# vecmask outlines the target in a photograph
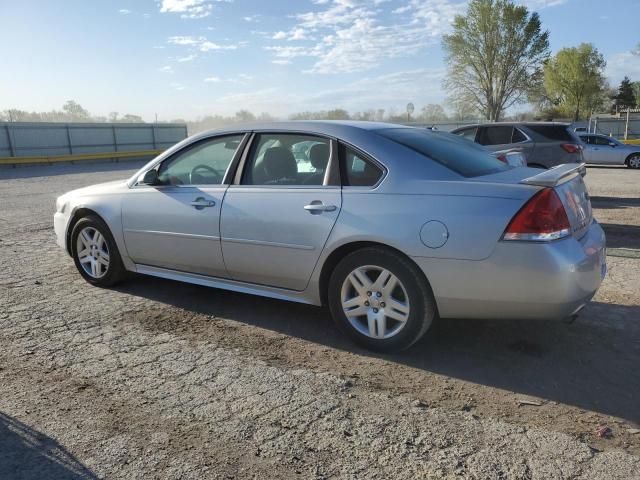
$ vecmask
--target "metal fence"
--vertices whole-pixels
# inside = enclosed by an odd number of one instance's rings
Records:
[[[0,159],[9,164],[15,158],[17,164],[21,160],[41,158],[47,160],[68,158],[71,160],[85,156],[89,158],[99,158],[102,154],[117,153],[113,158],[124,157],[134,157],[136,152],[140,152],[142,157],[152,155],[156,152],[162,151],[187,137],[187,128],[184,124],[110,123],[82,123],[0,122]]]

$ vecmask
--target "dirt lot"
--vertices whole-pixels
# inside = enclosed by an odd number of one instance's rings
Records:
[[[55,196],[84,185],[126,177],[137,164],[97,164],[84,166],[27,167],[0,172],[0,478],[454,478],[640,478],[640,228],[640,173],[622,168],[590,168],[587,177],[596,217],[608,230],[609,274],[595,299],[575,323],[443,320],[420,342],[402,355],[376,356],[354,347],[335,331],[326,310],[138,276],[114,290],[95,289],[82,281],[69,258],[55,244],[51,222]],[[602,439],[593,432],[606,425],[611,433]]]

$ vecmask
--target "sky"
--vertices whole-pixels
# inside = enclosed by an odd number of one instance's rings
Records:
[[[409,101],[418,109],[429,103],[444,103],[446,95],[441,85],[446,72],[441,45],[442,35],[448,33],[454,16],[465,11],[466,0],[0,0],[0,51],[2,59],[0,82],[0,110],[11,108],[33,111],[59,110],[66,100],[74,99],[95,115],[107,115],[112,111],[140,115],[146,120],[194,119],[208,115],[230,115],[241,109],[283,117],[299,111],[343,108],[351,112],[380,108],[401,113]],[[630,53],[640,42],[637,20],[640,13],[640,0],[516,0],[539,13],[544,27],[550,31],[551,51],[591,41],[607,59],[606,75],[614,86],[626,75],[640,81],[640,57]]]

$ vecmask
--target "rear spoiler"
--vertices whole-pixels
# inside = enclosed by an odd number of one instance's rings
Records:
[[[570,180],[578,175],[578,174],[584,177],[586,174],[585,162],[578,164],[563,164],[544,171],[534,176],[526,178],[519,182],[523,184],[547,187],[553,187]]]

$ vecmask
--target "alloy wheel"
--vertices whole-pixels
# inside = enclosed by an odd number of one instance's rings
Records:
[[[108,272],[110,256],[108,246],[105,237],[96,228],[88,226],[82,229],[77,237],[76,246],[76,255],[80,264],[85,272],[93,278],[98,279],[102,278]]]
[[[375,339],[387,339],[396,335],[403,329],[409,319],[410,313],[409,297],[406,289],[400,280],[393,273],[386,269],[378,266],[370,265],[359,267],[352,271],[344,280],[341,291],[341,302],[343,311],[352,327],[362,334]]]
[[[640,168],[640,155],[635,155],[629,158],[629,165],[631,168],[638,169]]]

